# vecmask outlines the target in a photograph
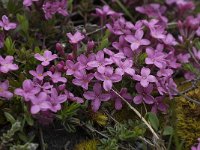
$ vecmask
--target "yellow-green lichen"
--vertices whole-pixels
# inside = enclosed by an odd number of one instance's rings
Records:
[[[76,145],[75,144],[74,150],[97,150],[97,147],[98,141],[94,139],[90,140],[85,140]]]
[[[177,100],[176,114],[177,118],[177,124],[176,122],[177,132],[178,136],[183,140],[186,148],[187,149],[193,145],[200,136],[200,105],[194,103],[182,97],[179,97],[175,100]],[[200,88],[198,88],[196,89],[191,91],[186,94],[187,96],[196,100],[200,100]]]

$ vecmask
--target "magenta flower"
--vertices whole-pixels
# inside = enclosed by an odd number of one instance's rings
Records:
[[[33,82],[32,81],[27,79],[27,80],[24,81],[22,87],[22,89],[20,88],[15,89],[14,93],[17,95],[21,96],[26,100],[24,101],[29,101],[31,96],[32,96],[39,93],[40,92],[40,88],[35,86]]]
[[[58,112],[56,111],[61,110],[61,103],[65,102],[67,99],[67,95],[66,94],[62,94],[58,95],[58,93],[56,89],[54,88],[52,88],[51,91],[51,97],[49,97],[51,105],[50,110],[54,112]]]
[[[15,64],[13,64],[13,58],[14,60],[13,56],[6,56],[5,60],[0,54],[0,72],[4,73],[8,73],[10,71],[14,70],[18,70],[18,66]]]
[[[122,52],[116,53],[115,53],[112,51],[106,48],[103,49],[104,53],[105,53],[110,56],[110,59],[115,63],[116,63],[122,59],[126,58]]]
[[[44,3],[42,8],[45,14],[45,17],[47,20],[52,18],[54,14],[58,13],[64,16],[67,16],[68,14],[67,10],[66,12],[67,6],[67,1],[65,0],[60,0],[62,1],[58,0],[60,1],[50,2],[48,1]]]
[[[153,48],[148,48],[147,47],[146,52],[148,56],[145,60],[145,63],[151,65],[149,64],[153,64],[157,67],[161,69],[161,68],[165,68],[166,66],[166,62],[165,58],[168,57],[161,51],[157,50],[153,50]]]
[[[38,53],[37,52],[34,56],[37,60],[41,61],[43,66],[47,66],[51,63],[49,62],[57,58],[58,56],[56,54],[52,54],[52,52],[47,50],[43,52],[45,53],[42,55],[41,55]]]
[[[113,22],[113,24],[106,24],[106,26],[113,34],[118,35],[126,35],[131,34],[131,30],[134,29],[134,25],[130,22],[128,22],[124,19],[126,18],[121,17],[120,18]]]
[[[108,59],[109,58],[104,58],[104,52],[102,51],[98,51],[95,57],[96,57],[96,60],[88,62],[88,64],[86,64],[90,67],[97,68],[97,71],[100,73],[104,73],[105,71],[106,65],[109,65],[113,63],[112,60]]]
[[[170,45],[174,46],[178,44],[174,37],[173,38],[172,34],[168,33],[164,39],[162,39],[163,41],[166,45]]]
[[[82,35],[78,30],[73,36],[71,33],[67,33],[67,37],[68,37],[70,41],[68,41],[72,44],[77,44],[82,41],[85,37],[86,36]]]
[[[191,149],[192,150],[200,150],[200,138],[198,138],[198,144],[196,146],[192,146]]]
[[[93,91],[88,91],[83,94],[83,95],[87,100],[91,100],[92,101],[91,106],[92,104],[92,110],[96,112],[99,108],[101,104],[102,101],[108,101],[110,98],[110,94],[106,94],[102,92],[102,88],[100,83],[95,83],[95,85],[93,87]]]
[[[118,68],[116,69],[116,73],[122,76],[123,75],[126,73],[132,76],[135,74],[135,70],[132,68],[133,64],[133,61],[131,60],[127,60],[129,59],[125,60],[123,63],[123,61],[119,61],[115,63],[118,65]]]
[[[184,54],[180,53],[177,57],[179,61],[179,62],[184,63],[189,63],[189,60],[191,57],[189,53]],[[194,52],[194,51],[193,50],[193,52]]]
[[[165,39],[166,37],[164,27],[162,26],[156,25],[158,26],[151,27],[150,30],[150,34],[153,38],[158,39]]]
[[[200,60],[200,50],[197,50],[197,49],[193,47],[193,53],[195,57],[199,60]]]
[[[37,95],[39,96],[31,96],[31,101],[32,103],[31,108],[31,112],[32,114],[36,114],[41,111],[45,111],[51,108],[51,104],[48,100],[47,102],[48,95],[44,92],[41,92]]]
[[[107,91],[111,90],[113,85],[113,83],[118,82],[122,80],[122,76],[113,72],[113,68],[111,67],[106,67],[105,70],[106,71],[102,74],[98,72],[95,73],[95,78],[101,81],[103,81],[103,88]]]
[[[113,42],[112,45],[113,47],[121,52],[126,56],[129,57],[133,57],[133,50],[132,52],[131,48],[128,47],[130,47],[128,43],[124,38],[125,37],[121,36],[119,38],[119,42]]]
[[[36,87],[40,88],[43,92],[47,93],[51,93],[51,89],[53,88],[53,84],[52,86],[49,82],[46,82],[42,84],[36,84]]]
[[[13,29],[15,29],[17,25],[18,24],[10,22],[7,16],[5,15],[3,15],[2,18],[2,20],[0,20],[0,27],[1,27],[5,30],[7,31]]]
[[[141,75],[134,75],[133,78],[138,81],[140,81],[140,84],[144,87],[148,87],[150,81],[151,82],[156,82],[157,81],[155,77],[156,76],[150,75],[150,69],[148,68],[143,67],[141,70]]]
[[[79,71],[74,74],[75,78],[75,79],[72,80],[73,84],[80,86],[85,89],[87,90],[88,89],[88,85],[89,83],[94,77],[93,73],[88,74],[87,75],[85,71],[80,71],[82,70]]]
[[[115,109],[118,110],[122,109],[122,99],[112,91],[111,92],[111,99],[115,101]],[[130,102],[132,100],[132,96],[128,93],[127,94],[127,89],[126,88],[122,88],[120,92],[119,93],[124,99]]]
[[[67,60],[66,62],[66,66],[65,69],[67,69],[66,74],[69,75],[73,75],[82,68],[79,67],[81,67],[79,62],[78,62],[74,64],[71,60]]]
[[[157,74],[158,77],[169,77],[174,73],[172,69],[162,69],[158,71]]]
[[[74,102],[78,103],[82,103],[85,101],[83,99],[79,97],[75,97],[74,94],[69,91],[65,90],[65,94],[67,95],[68,99]]]
[[[91,54],[87,57],[83,54],[81,54],[78,58],[77,56],[77,61],[78,61],[80,65],[80,69],[85,69],[89,70],[93,68],[88,66],[88,62],[96,60],[95,59],[95,54],[91,53],[93,54]]]
[[[134,51],[140,47],[140,46],[145,45],[149,45],[150,43],[150,41],[146,39],[142,39],[144,34],[143,30],[137,30],[135,34],[135,36],[131,35],[127,35],[125,38],[125,40],[129,42],[130,44],[131,42],[131,49]]]
[[[101,17],[106,17],[106,16],[115,14],[115,12],[107,5],[105,5],[101,8],[103,9],[97,8],[96,9],[96,14]]]
[[[67,80],[65,77],[61,77],[61,72],[57,72],[53,73],[51,71],[47,71],[47,75],[52,78],[50,79],[54,82],[53,83],[63,82],[61,83],[66,83],[67,81]]]
[[[23,3],[23,5],[29,7],[27,6],[31,6],[33,2],[40,1],[38,0],[24,0]]]
[[[67,8],[67,0],[62,0],[54,3],[56,3],[55,6],[57,3],[57,8],[58,6],[57,11],[58,13],[64,16],[67,16],[68,15]]]
[[[38,65],[36,69],[36,71],[32,70],[31,70],[28,72],[36,78],[40,80],[43,80],[46,75],[47,77],[47,73],[45,72],[44,74],[44,67],[42,65]]]
[[[0,97],[7,99],[9,99],[13,97],[13,93],[12,93],[8,91],[9,85],[9,81],[7,80],[3,82],[0,82]]]
[[[154,99],[153,96],[150,95],[153,90],[153,86],[154,85],[150,84],[146,87],[141,86],[141,84],[137,83],[136,85],[136,89],[138,94],[139,95],[135,96],[133,100],[135,104],[142,104],[140,103],[145,102],[147,104],[152,104],[154,103]]]
[[[156,97],[154,100],[154,103],[151,110],[152,112],[157,113],[158,111],[158,110],[162,112],[166,112],[168,107],[169,106],[163,103],[164,96],[159,96],[160,97]]]

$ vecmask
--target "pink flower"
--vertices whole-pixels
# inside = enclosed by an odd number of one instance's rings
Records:
[[[67,6],[67,1],[65,0],[60,0],[62,1],[58,0],[60,1],[50,2],[48,1],[44,3],[42,8],[45,14],[45,17],[47,20],[52,18],[54,14],[58,13],[64,16],[67,16],[68,14],[67,10],[66,12]]]
[[[133,51],[137,50],[140,46],[145,45],[149,45],[150,43],[150,41],[146,39],[142,39],[144,34],[145,33],[141,30],[137,30],[135,34],[135,36],[131,35],[127,35],[125,38],[125,40],[129,42],[130,44],[131,42],[131,48]]]
[[[111,90],[113,85],[113,83],[118,82],[122,80],[122,76],[117,74],[113,72],[113,68],[111,67],[106,67],[105,70],[106,71],[102,74],[98,72],[95,73],[95,78],[101,81],[103,81],[103,88],[107,91]]]
[[[132,68],[133,64],[133,61],[131,60],[127,60],[129,59],[125,60],[123,63],[120,59],[118,62],[115,63],[119,66],[118,67],[116,70],[116,73],[122,76],[123,75],[126,73],[132,76],[135,74],[135,70]]]
[[[93,91],[88,91],[83,94],[84,97],[88,100],[92,100],[92,107],[93,111],[95,111],[96,112],[99,108],[101,104],[102,101],[108,101],[110,98],[110,94],[105,94],[102,92],[102,88],[100,83],[95,83],[95,85],[93,87]]]
[[[6,56],[5,60],[0,54],[0,72],[4,73],[8,73],[10,71],[14,70],[18,70],[18,66],[15,64],[13,64],[13,58],[14,60],[13,56]]]
[[[40,92],[40,88],[35,86],[34,83],[32,81],[27,79],[27,81],[26,79],[23,83],[22,89],[20,88],[15,89],[14,93],[17,95],[21,96],[26,100],[24,101],[29,101],[31,96],[32,96],[39,93]]]
[[[193,47],[193,53],[195,57],[199,60],[200,60],[200,50],[197,50],[197,49]]]
[[[157,74],[158,77],[169,77],[174,73],[172,69],[162,69],[158,71]]]
[[[54,75],[51,71],[47,71],[47,74],[50,78],[51,76],[51,79],[53,82],[54,83],[62,82],[65,83],[67,82],[67,79],[65,77],[61,77],[61,72],[55,72]]]
[[[122,109],[122,99],[112,91],[111,92],[111,99],[115,101],[115,109],[118,110]],[[127,94],[127,89],[126,88],[122,88],[120,92],[119,93],[124,99],[130,102],[132,100],[132,96],[128,93]]]
[[[168,105],[164,104],[163,100],[164,98],[164,96],[158,96],[160,97],[156,97],[154,100],[154,103],[151,110],[152,112],[157,113],[158,109],[159,110],[162,112],[166,112],[168,107]]]
[[[18,24],[10,22],[7,16],[5,15],[3,15],[2,18],[2,20],[0,20],[0,27],[1,27],[5,30],[7,31],[13,29],[15,29],[17,25]]]
[[[9,85],[9,81],[7,80],[3,82],[0,82],[0,97],[7,99],[11,99],[13,97],[13,93],[12,93],[8,91]]]
[[[43,80],[46,75],[47,77],[47,73],[45,72],[44,74],[44,67],[42,65],[38,65],[36,69],[36,71],[32,70],[28,72],[36,78],[40,80]]]
[[[105,17],[108,15],[112,15],[116,13],[112,10],[111,9],[108,5],[105,5],[101,8],[103,9],[97,8],[96,9],[96,13],[98,16]]]
[[[23,3],[23,5],[29,7],[27,6],[31,6],[33,2],[40,1],[38,0],[24,0]]]
[[[168,56],[166,55],[161,51],[159,50],[153,50],[153,48],[148,48],[147,47],[146,52],[148,56],[145,60],[145,63],[148,64],[153,64],[157,67],[161,69],[161,68],[165,68],[166,66],[166,62],[165,58]]]
[[[152,104],[154,103],[154,99],[153,96],[150,95],[153,90],[153,86],[154,85],[150,84],[146,87],[141,86],[141,84],[137,83],[136,85],[136,89],[138,93],[138,95],[134,97],[133,101],[134,101],[135,104],[142,104],[140,103],[145,102],[147,104]]]
[[[43,66],[47,66],[51,63],[49,62],[57,58],[58,56],[56,54],[52,54],[52,52],[47,50],[43,52],[45,53],[42,55],[41,55],[38,53],[37,52],[34,56],[37,60],[41,61]]]
[[[61,110],[61,103],[65,102],[67,99],[67,95],[66,94],[62,94],[58,95],[58,93],[56,89],[54,88],[52,88],[51,91],[51,96],[49,97],[51,105],[50,110],[54,112],[58,112],[56,111]]]
[[[88,62],[88,64],[86,64],[90,67],[97,68],[97,71],[100,73],[104,73],[105,71],[106,65],[109,65],[113,63],[112,60],[108,59],[109,58],[104,58],[104,52],[102,51],[98,51],[95,57],[96,57],[96,60]]]
[[[121,60],[122,59],[126,58],[122,52],[116,53],[115,53],[112,51],[106,48],[103,49],[103,50],[105,54],[109,55],[111,60],[115,63]]]
[[[50,107],[51,109],[51,104],[48,100],[47,102],[48,95],[44,92],[41,92],[37,95],[39,96],[31,96],[31,101],[32,103],[31,108],[31,112],[32,114],[36,114],[41,111],[45,111],[49,109]]]
[[[191,150],[200,150],[200,138],[198,138],[198,143],[194,146],[191,147]]]
[[[66,62],[66,66],[65,69],[67,69],[66,74],[69,75],[73,75],[78,71],[81,69],[80,63],[78,62],[74,64],[71,60],[67,60]]]
[[[75,78],[72,82],[73,82],[73,84],[80,86],[85,89],[87,90],[88,89],[88,85],[89,83],[94,77],[93,73],[87,74],[86,73],[86,72],[82,70],[81,72],[81,70],[79,71],[74,74]]]
[[[148,68],[143,67],[141,70],[141,75],[134,75],[133,78],[138,81],[140,81],[140,84],[144,87],[148,87],[150,81],[151,82],[156,82],[157,81],[155,77],[156,76],[150,75],[150,69]]]
[[[82,41],[85,37],[86,36],[82,35],[78,30],[73,36],[71,33],[67,33],[67,37],[68,37],[70,41],[68,41],[72,44],[77,44]]]

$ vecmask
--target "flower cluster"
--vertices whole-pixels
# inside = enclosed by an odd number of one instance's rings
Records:
[[[7,74],[8,72],[18,70],[18,66],[15,64],[13,64],[13,60],[14,60],[13,56],[6,56],[4,59],[0,54],[0,76],[4,77],[3,76],[3,74]],[[0,81],[0,98],[9,99],[11,99],[13,96],[13,92],[12,94],[9,90],[8,92],[9,86],[9,82],[8,80],[4,80],[4,81]],[[2,80],[3,80],[3,78],[1,79]]]

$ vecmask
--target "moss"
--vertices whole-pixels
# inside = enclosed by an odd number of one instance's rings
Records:
[[[75,145],[74,150],[97,150],[97,147],[98,141],[94,139],[90,140],[86,140],[79,143],[80,144]]]
[[[104,113],[98,112],[94,113],[92,113],[91,118],[92,116],[92,120],[96,122],[98,125],[102,126],[106,126],[108,121],[108,118]]]
[[[177,100],[176,115],[177,113],[177,124],[176,122],[177,132],[178,136],[183,140],[185,145],[186,149],[189,149],[196,141],[200,136],[200,106],[197,104],[193,103],[186,99],[182,97],[178,97]],[[198,88],[196,89],[191,91],[186,94],[188,96],[194,99],[199,100],[200,98],[200,88]]]

